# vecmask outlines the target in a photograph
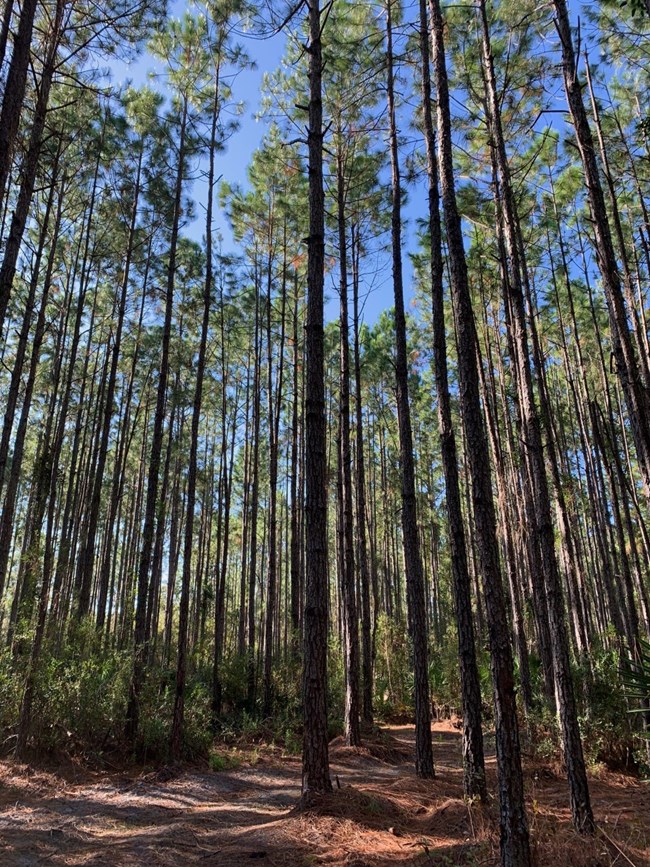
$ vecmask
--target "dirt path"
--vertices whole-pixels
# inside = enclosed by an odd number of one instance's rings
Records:
[[[429,783],[415,779],[412,769],[412,727],[392,727],[385,738],[356,751],[336,740],[331,747],[331,764],[335,792],[307,813],[294,810],[301,791],[301,764],[296,758],[262,759],[255,764],[221,772],[165,769],[136,777],[122,774],[84,775],[84,780],[0,762],[0,866],[27,867],[34,865],[207,865],[213,867],[236,865],[351,865],[357,867],[394,864],[425,865],[497,865],[498,823],[495,804],[482,808],[463,801],[459,732],[448,723],[436,723],[433,732],[437,779]],[[596,817],[605,834],[592,842],[580,840],[570,829],[566,784],[553,769],[539,765],[527,770],[528,808],[534,852],[539,865],[582,867],[650,864],[650,790],[635,780],[610,773],[591,781]],[[494,759],[489,759],[488,781],[494,792]]]

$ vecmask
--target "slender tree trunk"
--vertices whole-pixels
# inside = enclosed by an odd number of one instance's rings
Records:
[[[495,155],[497,171],[500,179],[501,210],[509,267],[505,282],[505,303],[510,313],[514,369],[523,437],[524,485],[530,485],[534,510],[532,516],[532,542],[540,553],[549,622],[554,677],[563,732],[564,754],[568,777],[574,826],[579,833],[593,833],[595,829],[591,807],[571,673],[563,594],[555,550],[554,531],[539,419],[533,390],[522,284],[522,274],[527,266],[520,258],[516,224],[517,218],[502,127],[486,9],[484,0],[478,0],[483,44],[483,67],[485,79],[488,129]]]
[[[431,715],[428,676],[428,646],[423,573],[417,521],[414,458],[408,383],[407,341],[403,291],[401,238],[401,187],[395,111],[392,30],[392,14],[393,0],[388,0],[386,32],[387,40],[387,82],[392,184],[392,209],[391,228],[393,281],[395,312],[395,363],[401,475],[403,553],[406,577],[408,616],[413,652],[416,739],[416,774],[424,778],[434,777],[433,755],[431,741]]]
[[[249,588],[248,601],[248,657],[247,686],[249,709],[253,709],[255,702],[256,667],[255,662],[255,620],[258,540],[259,482],[259,459],[261,404],[261,337],[259,280],[256,261],[255,286],[254,362],[253,389],[253,427],[250,538]]]
[[[493,684],[501,827],[501,860],[503,867],[529,867],[531,861],[527,821],[524,806],[523,780],[514,683],[513,662],[499,560],[488,446],[480,400],[477,358],[477,335],[469,287],[460,217],[456,202],[453,166],[449,94],[444,47],[444,25],[439,0],[429,0],[433,40],[434,76],[438,100],[439,165],[451,275],[451,287],[458,353],[459,391],[466,446],[466,456],[471,472],[473,512],[488,622]]]
[[[137,405],[132,426],[129,433],[132,399],[141,347],[141,337],[148,283],[149,265],[151,258],[151,246],[150,244],[146,262],[133,355],[131,362],[126,393],[123,400],[125,411],[124,419],[115,457],[111,483],[111,494],[105,526],[105,547],[100,571],[97,610],[97,630],[103,629],[107,613],[106,609],[111,571],[111,565],[117,558],[113,549],[114,528],[124,489],[127,460],[131,443],[135,434],[138,417],[142,408],[141,402]],[[109,599],[108,612],[109,622],[112,606]]]
[[[8,177],[10,172],[15,140],[18,131],[25,93],[30,59],[30,51],[37,5],[37,0],[23,0],[17,32],[13,44],[11,60],[6,79],[0,116],[0,208],[4,201]],[[0,328],[4,317],[4,307],[0,316]],[[60,0],[56,6],[61,5]]]
[[[91,483],[91,496],[88,511],[85,539],[78,561],[76,583],[79,588],[79,594],[76,615],[79,620],[89,614],[90,598],[95,561],[96,541],[100,510],[102,489],[107,457],[110,432],[113,415],[115,393],[130,275],[131,262],[133,254],[143,154],[143,144],[141,143],[138,159],[125,258],[116,318],[116,326],[110,358],[110,365],[95,475]]]
[[[251,379],[250,349],[247,356],[246,373],[244,428],[246,435],[244,446],[242,492],[242,528],[240,586],[238,634],[238,654],[243,657],[246,651],[246,609],[249,526],[250,504],[250,472],[251,454],[249,432]]]
[[[361,744],[359,718],[359,642],[355,572],[353,518],[352,461],[350,438],[350,358],[348,300],[347,237],[345,212],[346,202],[346,180],[344,175],[342,131],[338,129],[339,149],[337,155],[337,207],[340,285],[340,342],[339,409],[340,443],[339,460],[340,464],[342,521],[342,583],[346,685],[344,723],[346,742],[353,747]]]
[[[267,603],[265,629],[265,646],[263,692],[263,715],[268,718],[272,711],[272,674],[274,622],[278,596],[277,503],[280,419],[282,400],[284,365],[284,347],[286,328],[287,261],[286,226],[285,221],[284,232],[284,257],[282,274],[280,339],[278,351],[276,382],[274,388],[273,365],[271,270],[272,262],[269,256],[269,278],[267,288],[267,380],[269,415],[269,546],[267,592]]]
[[[63,12],[63,0],[57,0],[56,12],[48,42],[43,70],[38,88],[38,93],[27,153],[22,167],[21,182],[0,268],[0,330],[3,325],[13,285],[20,250],[35,186],[47,114],[49,99],[57,58],[60,25]],[[6,143],[2,116],[0,116],[0,202],[3,195],[6,182],[3,165],[6,155],[3,148],[13,146]],[[12,85],[8,77],[3,107],[11,93]],[[25,0],[23,11],[31,4],[33,0]],[[14,43],[14,57],[16,52],[16,43]]]
[[[358,557],[361,594],[361,645],[362,717],[364,725],[368,730],[372,730],[373,720],[373,637],[371,603],[371,580],[368,560],[367,539],[366,477],[365,468],[363,408],[361,378],[361,358],[359,336],[359,269],[358,232],[353,224],[351,232],[351,251],[353,270],[353,314],[355,405],[356,433],[355,451],[356,465],[356,522]]]
[[[3,12],[2,21],[0,24],[0,71],[3,67],[6,54],[6,50],[13,12],[14,8],[14,4],[13,0],[6,0]]]
[[[293,383],[291,437],[290,497],[290,587],[291,631],[291,643],[293,656],[298,658],[300,647],[300,565],[301,537],[299,497],[299,420],[301,416],[301,399],[299,371],[302,345],[299,339],[299,300],[298,275],[296,271],[294,287],[293,328]]]
[[[464,792],[469,797],[487,798],[481,716],[481,696],[472,617],[471,589],[461,503],[457,451],[452,419],[448,377],[443,281],[442,242],[439,207],[438,171],[432,113],[429,48],[429,32],[426,0],[420,0],[420,48],[422,71],[422,97],[428,180],[429,229],[431,241],[431,259],[430,263],[434,362],[438,403],[438,418],[441,452],[444,472],[455,609],[457,625],[463,713],[463,746]]]
[[[11,437],[22,379],[25,357],[30,334],[40,273],[40,267],[47,239],[49,224],[56,188],[56,180],[61,152],[62,141],[60,141],[52,171],[52,179],[39,237],[39,243],[34,263],[20,331],[16,348],[10,383],[6,399],[2,433],[0,440],[0,493],[3,488]],[[60,229],[65,183],[65,177],[59,193],[55,224],[50,243],[50,249],[46,267],[46,279],[43,286],[49,289]],[[45,303],[47,303],[47,292],[45,292]]]
[[[306,594],[304,614],[303,693],[304,732],[303,743],[303,788],[305,798],[312,793],[332,791],[329,769],[327,715],[327,634],[328,630],[327,555],[327,470],[324,371],[324,231],[325,213],[322,158],[323,138],[321,13],[319,0],[311,0],[308,10],[309,30],[309,82],[310,88],[308,133],[309,195],[308,286],[306,336],[305,455],[306,498],[305,513],[306,565]]]
[[[146,605],[148,594],[148,585],[153,549],[155,520],[158,491],[169,367],[169,354],[171,337],[177,250],[182,203],[182,193],[185,165],[185,145],[187,129],[188,109],[187,99],[184,99],[181,111],[174,196],[174,202],[169,254],[166,277],[165,306],[159,373],[147,486],[142,543],[137,575],[137,593],[134,635],[134,662],[129,694],[126,722],[126,735],[133,742],[137,736],[139,719],[139,697],[145,675],[144,660],[146,625]]]
[[[650,412],[648,395],[644,387],[633,347],[618,267],[613,244],[592,134],[584,103],[581,84],[579,79],[568,12],[565,0],[554,0],[555,20],[561,44],[563,75],[568,104],[574,127],[576,139],[582,162],[590,206],[597,257],[609,313],[610,330],[616,369],[624,395],[640,468],[642,473],[646,498],[650,498]]]
[[[176,676],[176,687],[171,736],[171,754],[174,759],[180,758],[183,742],[189,599],[194,539],[194,517],[196,493],[198,442],[203,392],[210,313],[212,298],[213,268],[212,258],[213,254],[212,233],[217,123],[220,111],[220,85],[219,66],[215,78],[210,139],[206,223],[205,275],[201,329],[191,424],[189,464],[187,474],[187,502],[179,615],[178,650]],[[182,160],[179,164],[179,172],[182,173]]]

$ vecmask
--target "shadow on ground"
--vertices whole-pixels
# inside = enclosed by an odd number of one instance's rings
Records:
[[[145,865],[203,865],[223,867],[251,864],[302,867],[319,864],[376,867],[392,865],[498,865],[498,812],[494,801],[483,808],[463,800],[459,730],[450,723],[435,723],[432,732],[437,773],[435,781],[418,781],[412,771],[413,729],[408,726],[391,727],[359,749],[348,748],[339,739],[331,744],[331,766],[334,792],[305,809],[296,809],[300,796],[301,769],[298,759],[265,760],[252,766],[213,773],[190,768],[130,777],[120,774],[93,774],[76,783],[70,773],[64,776],[6,762],[0,763],[0,863],[5,867],[31,867],[35,865]],[[596,840],[585,841],[571,830],[566,783],[553,768],[533,764],[525,770],[532,845],[537,865],[553,867],[609,867],[614,864],[650,865],[650,794],[636,780],[609,773],[590,783],[598,823],[603,830]],[[488,758],[488,785],[496,792],[494,757]]]

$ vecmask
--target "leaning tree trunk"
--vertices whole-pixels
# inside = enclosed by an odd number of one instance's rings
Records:
[[[434,75],[438,99],[439,162],[449,257],[452,299],[457,341],[460,402],[466,447],[466,456],[471,473],[473,511],[480,568],[482,575],[490,644],[495,716],[497,762],[499,781],[501,838],[501,860],[503,867],[529,867],[531,861],[527,820],[524,807],[524,797],[512,654],[504,594],[500,569],[487,436],[481,408],[477,359],[477,335],[470,294],[461,223],[456,201],[453,164],[449,91],[444,50],[444,25],[439,0],[429,0],[433,42]]]
[[[29,341],[39,280],[41,264],[48,236],[49,224],[57,183],[58,169],[63,142],[60,138],[51,172],[51,182],[46,205],[39,233],[39,241],[33,266],[27,298],[25,302],[23,317],[16,347],[10,383],[5,399],[4,416],[0,441],[0,494],[3,488],[17,405],[22,383],[25,358]],[[50,249],[46,267],[46,271],[51,274],[61,223],[65,183],[65,176],[59,193],[55,227],[50,242]],[[44,288],[48,285],[44,280]]]
[[[0,70],[4,64],[9,33],[13,14],[14,4],[13,0],[6,0],[1,23],[0,24]]]
[[[30,59],[30,49],[38,0],[24,0],[21,11],[17,32],[13,44],[11,62],[6,79],[0,116],[0,212],[3,208],[6,186],[10,171],[14,145],[19,126],[25,92]],[[4,310],[0,318],[0,329],[4,318]],[[7,6],[13,5],[7,1]]]
[[[28,149],[22,167],[21,182],[0,268],[0,331],[4,322],[14,281],[20,251],[35,187],[46,122],[50,91],[56,66],[56,61],[58,46],[58,28],[60,23],[58,17],[49,43],[39,85]],[[3,151],[4,132],[0,117],[0,201],[2,197],[3,185],[6,181],[2,174],[3,169],[2,162],[6,155]],[[8,79],[5,94],[5,102],[11,86]]]
[[[600,176],[595,147],[579,80],[568,12],[565,0],[554,0],[555,20],[561,45],[563,75],[567,100],[573,123],[576,140],[582,161],[589,202],[598,263],[609,314],[610,331],[616,370],[621,383],[643,480],[646,498],[650,499],[650,399],[643,384],[630,333],[628,319]]]
[[[457,625],[463,713],[463,746],[464,792],[469,797],[487,798],[481,716],[481,695],[472,616],[471,589],[461,502],[456,444],[452,418],[448,378],[443,283],[442,241],[439,208],[438,171],[432,113],[428,27],[426,0],[420,0],[420,44],[422,71],[422,90],[424,129],[427,158],[429,221],[431,244],[431,259],[430,263],[433,331],[433,347],[441,454],[444,471],[455,610]]]
[[[574,826],[579,833],[593,833],[594,827],[571,673],[563,593],[555,549],[554,531],[539,419],[533,389],[522,283],[522,275],[527,266],[525,261],[521,261],[517,235],[517,217],[503,133],[485,2],[480,0],[479,9],[483,48],[483,67],[485,79],[488,127],[500,182],[501,216],[509,266],[505,281],[505,304],[509,307],[512,332],[513,362],[523,437],[524,485],[530,485],[534,507],[532,532],[533,540],[540,554],[549,621],[553,669],[563,733],[564,751]]]

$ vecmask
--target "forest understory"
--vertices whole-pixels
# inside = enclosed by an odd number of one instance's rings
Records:
[[[464,798],[460,742],[461,720],[454,718],[432,724],[436,779],[417,780],[413,767],[414,728],[408,724],[381,727],[360,748],[347,747],[339,736],[329,746],[334,793],[314,798],[308,807],[301,806],[301,758],[269,745],[243,741],[216,744],[209,765],[185,764],[93,770],[75,760],[58,757],[56,765],[0,763],[0,844],[5,867],[31,867],[38,864],[71,865],[246,865],[374,865],[498,865],[499,839],[493,737],[486,733],[489,802],[486,806]],[[539,757],[524,734],[524,780],[533,859],[536,865],[590,867],[650,864],[650,789],[636,777],[598,765],[590,773],[590,793],[599,833],[587,841],[573,830],[564,776],[559,760]]]

